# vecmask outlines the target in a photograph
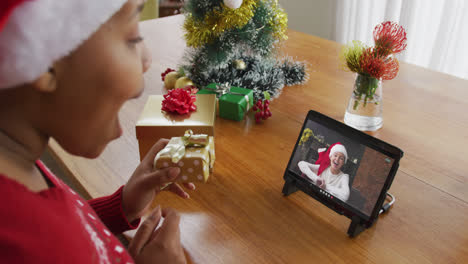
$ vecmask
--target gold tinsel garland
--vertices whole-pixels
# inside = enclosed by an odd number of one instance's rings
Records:
[[[279,5],[277,0],[271,2],[271,4],[272,10],[274,15],[269,22],[273,29],[273,37],[279,40],[286,40],[287,38],[286,34],[287,24],[288,20],[287,15],[284,11]]]
[[[245,26],[254,15],[254,9],[257,4],[257,0],[244,0],[241,6],[237,9],[232,9],[227,7],[222,4],[221,9],[217,8],[211,13],[205,16],[204,21],[195,20],[191,14],[188,14],[184,23],[184,28],[186,32],[185,36],[188,46],[194,47],[196,48],[212,42],[215,38],[219,37],[224,31]]]
[[[184,24],[185,33],[185,37],[188,46],[197,48],[212,42],[224,32],[236,28],[242,28],[251,20],[254,15],[254,10],[257,6],[258,0],[244,0],[241,6],[237,9],[232,9],[227,7],[222,4],[221,8],[217,8],[212,12],[205,16],[204,20],[195,20],[191,14],[187,14]],[[279,5],[277,0],[266,0],[270,6],[273,14],[268,22],[268,23],[273,29],[273,37],[278,40],[287,40],[286,32],[288,19],[287,15]]]

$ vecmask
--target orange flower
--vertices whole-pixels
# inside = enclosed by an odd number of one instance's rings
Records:
[[[379,79],[388,80],[395,78],[398,72],[399,68],[399,64],[397,59],[392,57],[385,58],[378,55],[379,50],[375,48],[366,48],[360,58],[360,67],[363,73],[375,78]]]
[[[392,57],[386,60],[385,66],[384,73],[381,78],[384,80],[390,80],[396,77],[399,70],[399,62],[396,58]]]
[[[374,40],[377,48],[378,54],[385,57],[391,54],[395,54],[400,52],[404,50],[407,46],[406,42],[407,40],[406,33],[403,27],[394,22],[387,21],[375,26],[373,34]]]

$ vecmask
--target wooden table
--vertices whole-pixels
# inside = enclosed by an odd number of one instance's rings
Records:
[[[308,110],[313,109],[341,121],[352,89],[354,75],[341,69],[338,58],[340,44],[298,32],[288,31],[289,38],[282,49],[289,55],[307,62],[310,78],[307,84],[285,88],[281,96],[271,104],[273,116],[261,125],[256,125],[253,119],[237,122],[217,118],[216,123],[216,157],[215,170],[208,185],[198,185],[190,200],[184,200],[168,193],[160,194],[154,203],[176,208],[182,215],[181,226],[182,240],[194,263],[468,263],[468,114],[468,81],[403,63],[397,78],[384,83],[384,127],[372,135],[402,148],[405,154],[391,189],[397,200],[393,209],[379,220],[376,225],[352,240],[346,234],[350,220],[337,214],[300,191],[285,198],[281,193],[284,171]],[[110,144],[101,157],[95,161],[69,156],[53,141],[50,147],[56,158],[92,198],[108,194],[126,182],[139,161],[137,141],[135,137],[135,124],[148,96],[165,92],[159,74],[168,67],[176,67],[182,56],[185,46],[182,36],[181,26],[183,17],[175,16],[141,23],[141,30],[153,55],[153,66],[145,76],[146,90],[140,99],[128,102],[120,113],[125,132],[122,138]]]

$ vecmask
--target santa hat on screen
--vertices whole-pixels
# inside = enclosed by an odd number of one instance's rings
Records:
[[[322,148],[318,149],[319,157],[315,163],[316,164],[320,165],[318,171],[317,175],[320,175],[325,169],[329,167],[331,163],[330,159],[333,154],[337,152],[340,152],[344,154],[345,158],[345,164],[347,161],[348,157],[346,149],[340,142],[337,142],[329,147],[327,151],[326,148]]]
[[[69,54],[88,38],[129,0],[0,0],[0,88],[8,88],[34,81],[42,74],[57,60]]]

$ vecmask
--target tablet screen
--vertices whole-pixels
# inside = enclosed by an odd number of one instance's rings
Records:
[[[319,123],[309,119],[305,124],[288,167],[289,171],[297,176],[303,178],[319,188],[331,200],[337,200],[368,217],[372,215],[394,163],[395,159],[375,149],[365,145]]]

